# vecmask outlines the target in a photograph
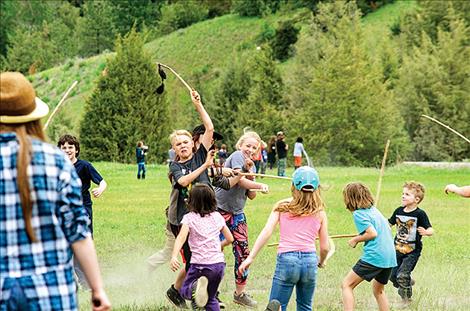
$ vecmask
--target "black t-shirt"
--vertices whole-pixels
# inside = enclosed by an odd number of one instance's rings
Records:
[[[183,217],[188,211],[186,202],[192,185],[196,183],[202,183],[211,185],[207,170],[204,170],[188,187],[182,187],[177,181],[182,177],[191,173],[203,165],[206,160],[207,155],[207,151],[202,144],[191,159],[185,162],[181,163],[174,161],[169,164],[170,173],[172,177],[172,190],[170,196],[170,205],[168,213],[168,219],[171,224],[175,225],[179,225]]]
[[[73,164],[81,180],[82,184],[82,192],[83,202],[84,206],[91,206],[92,204],[91,197],[89,191],[91,185],[91,181],[98,185],[103,179],[102,177],[92,165],[92,164],[84,160],[79,159]]]
[[[432,226],[425,211],[418,208],[410,212],[405,212],[403,207],[397,208],[389,219],[389,224],[397,226],[397,232],[395,238],[395,245],[396,251],[405,254],[410,253],[414,251],[420,253],[422,249],[421,235],[418,233],[417,228],[420,227],[427,229]]]
[[[279,159],[282,159],[287,157],[286,143],[284,141],[280,140],[276,141],[276,148],[277,154]]]

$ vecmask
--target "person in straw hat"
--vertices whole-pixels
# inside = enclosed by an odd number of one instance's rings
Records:
[[[8,310],[77,310],[77,294],[73,276],[72,253],[79,261],[91,286],[91,295],[93,310],[110,310],[110,303],[103,288],[95,250],[87,224],[87,216],[82,204],[80,180],[73,166],[63,152],[46,142],[40,119],[48,114],[48,106],[38,98],[32,85],[21,73],[13,72],[0,73],[0,174],[1,178],[0,195],[0,302]]]

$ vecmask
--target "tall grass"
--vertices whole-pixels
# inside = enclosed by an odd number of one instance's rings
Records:
[[[147,257],[164,245],[165,211],[168,202],[170,187],[166,174],[166,166],[149,165],[147,180],[136,180],[136,166],[110,163],[94,163],[109,185],[102,198],[94,200],[95,241],[108,294],[116,310],[172,310],[163,295],[176,276],[165,264],[152,273],[148,273],[145,261]],[[422,182],[426,187],[426,194],[421,206],[428,214],[435,231],[434,237],[425,238],[422,255],[413,274],[416,283],[411,310],[470,310],[470,257],[467,244],[470,239],[470,200],[442,193],[446,183],[470,184],[470,170],[435,169],[399,166],[386,169],[380,196],[379,210],[388,218],[399,204],[404,181],[415,180]],[[376,190],[379,170],[371,168],[350,168],[318,167],[321,181],[328,189],[322,194],[326,202],[330,234],[355,233],[351,213],[344,208],[341,195],[342,188],[350,181],[360,181],[368,184],[374,194]],[[360,257],[362,246],[352,249],[347,244],[347,239],[336,240],[336,252],[325,269],[319,270],[314,306],[314,310],[342,310],[340,284],[342,279]],[[259,195],[255,200],[248,202],[245,210],[248,218],[250,242],[251,246],[264,225],[273,205],[277,200],[289,196],[290,182],[271,179],[263,179],[270,187],[270,194]],[[266,247],[262,251],[251,268],[247,289],[260,304],[260,308],[267,303],[275,264],[276,248]],[[233,273],[233,256],[230,249],[225,250],[227,265],[225,277],[220,287],[222,301],[228,302],[228,310],[243,310],[231,302],[234,288]],[[357,310],[371,310],[376,308],[369,283],[363,283],[355,290]],[[393,287],[389,284],[385,289],[394,310],[400,306],[400,299]],[[81,310],[88,310],[89,292],[80,292]],[[289,310],[295,310],[295,301],[293,296]],[[278,232],[271,237],[271,242],[277,242]]]

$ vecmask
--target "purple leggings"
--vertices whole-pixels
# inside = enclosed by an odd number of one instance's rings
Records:
[[[180,293],[183,298],[190,300],[192,295],[192,291],[193,283],[197,281],[200,277],[205,276],[208,280],[208,301],[205,307],[205,310],[214,311],[220,311],[219,301],[216,298],[216,294],[220,283],[224,275],[225,263],[221,262],[222,263],[208,264],[190,264],[190,267],[186,275],[182,288],[180,289]]]

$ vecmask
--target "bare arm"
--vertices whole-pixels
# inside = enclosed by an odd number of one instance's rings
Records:
[[[320,247],[320,256],[318,266],[323,268],[326,264],[326,258],[328,254],[329,250],[328,235],[328,224],[326,214],[323,210],[322,212],[321,210],[320,215],[322,217],[321,221],[321,225],[319,233]]]
[[[228,227],[225,224],[221,231],[225,238],[221,243],[222,250],[225,246],[232,244],[234,240],[234,238]]]
[[[178,254],[183,246],[188,236],[189,232],[189,227],[185,224],[183,224],[177,237],[175,240],[175,243],[173,248],[172,255],[170,263],[170,268],[171,266],[172,271],[176,271],[180,268],[180,263],[178,259]]]
[[[183,187],[187,187],[190,184],[201,174],[209,168],[212,164],[215,151],[213,150],[212,150],[208,152],[207,157],[205,163],[194,171],[187,175],[185,175],[179,178],[177,182]]]
[[[418,227],[417,230],[421,236],[432,236],[434,233],[434,231],[432,227],[428,227],[426,230],[424,227]]]
[[[240,273],[244,273],[249,267],[259,252],[262,248],[267,242],[271,236],[275,227],[279,221],[280,213],[275,211],[272,211],[267,221],[265,226],[258,236],[256,241],[251,251],[249,256],[243,262],[239,269]]]
[[[212,140],[213,136],[214,128],[212,121],[209,115],[202,104],[200,97],[200,96],[197,91],[193,90],[190,95],[191,95],[192,101],[204,125],[205,129],[202,140],[202,144],[207,149],[205,150],[209,150],[212,144]]]
[[[450,184],[446,186],[445,189],[446,194],[448,194],[450,192],[454,193],[463,197],[465,197],[470,198],[470,186],[466,186],[458,187],[458,186],[454,184]]]
[[[358,235],[349,240],[348,243],[351,247],[355,248],[356,246],[359,242],[363,242],[374,239],[376,236],[377,238],[377,233],[375,229],[371,226],[370,226],[365,230],[364,234]]]
[[[103,178],[97,188],[92,189],[92,191],[91,191],[94,197],[96,198],[100,197],[102,193],[106,190],[107,186],[107,184],[105,180]]]
[[[99,268],[96,252],[91,237],[87,237],[87,238],[73,243],[71,246],[75,257],[78,261],[84,273],[89,285],[90,285],[93,310],[97,311],[108,310],[110,309],[111,305],[104,290]]]

